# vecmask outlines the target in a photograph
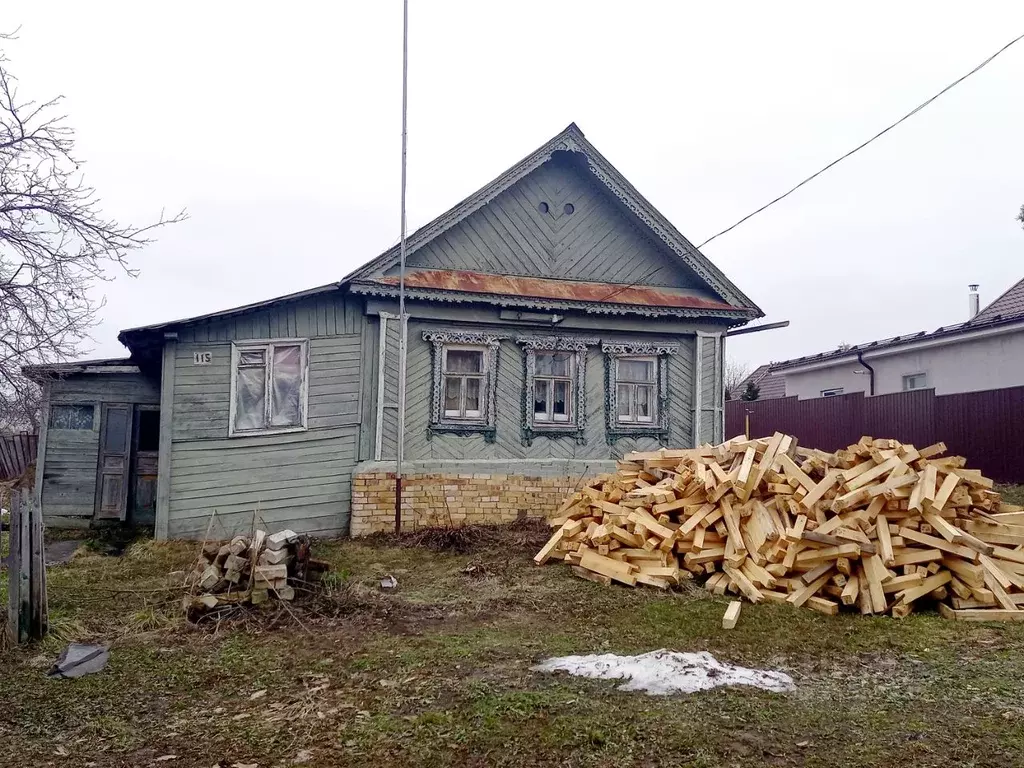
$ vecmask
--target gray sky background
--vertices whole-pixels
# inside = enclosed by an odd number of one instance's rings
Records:
[[[690,239],[698,244],[878,131],[1024,31],[1024,2],[749,3],[412,0],[410,13],[409,230],[430,221],[572,122]],[[226,308],[336,280],[397,241],[400,132],[401,2],[46,3],[5,9],[4,29],[21,25],[20,39],[6,47],[24,93],[40,99],[61,93],[88,173],[110,216],[139,224],[185,206],[192,219],[160,233],[159,241],[136,257],[140,278],[118,277],[101,287],[107,301],[91,354],[118,355],[117,330]],[[775,320],[791,320],[791,328],[730,341],[729,357],[755,364],[966,320],[968,282],[980,282],[984,305],[1024,274],[1024,233],[1013,217],[1024,200],[1024,41],[908,122],[778,205],[707,246],[704,252]]]

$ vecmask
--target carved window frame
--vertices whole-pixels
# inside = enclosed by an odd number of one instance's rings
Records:
[[[669,437],[668,376],[669,358],[678,352],[680,346],[676,343],[621,342],[604,342],[601,347],[605,357],[605,405],[607,441],[610,445],[623,438],[653,437],[663,440]],[[638,357],[654,358],[656,364],[657,401],[655,411],[655,422],[649,425],[619,422],[617,417],[618,411],[616,373],[618,360]]]
[[[480,332],[445,330],[425,330],[422,335],[423,339],[431,343],[432,362],[431,417],[428,429],[428,439],[438,434],[469,435],[483,435],[487,442],[494,442],[496,438],[496,394],[500,343],[504,335]],[[484,382],[482,387],[483,413],[478,421],[469,421],[445,417],[443,406],[443,367],[444,349],[449,348],[479,347],[484,353]]]
[[[600,340],[596,338],[545,336],[520,336],[515,341],[523,347],[523,370],[524,374],[521,403],[522,440],[525,445],[531,445],[536,437],[554,438],[571,437],[579,444],[586,443],[586,362],[588,346],[596,346]],[[572,378],[570,412],[574,417],[572,423],[536,422],[533,404],[533,397],[536,374],[536,355],[538,351],[545,352],[561,351],[574,353],[572,361]]]

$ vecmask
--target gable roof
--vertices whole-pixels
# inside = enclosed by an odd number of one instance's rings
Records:
[[[972,322],[993,320],[999,317],[1008,318],[1020,316],[1024,316],[1024,277],[1018,282],[1013,285],[995,300],[979,312]]]
[[[633,187],[585,138],[581,130],[573,123],[532,153],[464,200],[407,237],[407,256],[455,226],[537,168],[549,161],[556,152],[577,152],[593,176],[654,239],[664,244],[682,266],[692,271],[720,298],[720,302],[644,285],[625,285],[604,296],[594,293],[593,287],[601,284],[541,278],[517,278],[529,282],[529,293],[509,293],[506,285],[496,302],[513,306],[525,296],[531,304],[578,308],[588,304],[588,310],[611,313],[643,310],[643,314],[713,315],[730,319],[733,325],[764,316],[763,312]],[[192,322],[244,314],[282,303],[349,288],[355,292],[376,295],[391,295],[394,280],[382,274],[400,261],[400,246],[396,245],[334,283],[295,293],[216,312],[122,330],[118,340],[134,352],[139,348],[160,343],[158,333]],[[439,275],[428,279],[454,281],[462,288],[437,284],[432,289],[438,292],[424,297],[449,301],[458,300],[460,293],[480,298],[491,291],[466,291],[465,286],[476,281],[470,276],[478,273],[433,270]],[[575,292],[575,298],[564,298],[565,291]],[[490,279],[502,276],[486,275]]]
[[[423,246],[445,233],[552,158],[555,152],[571,152],[580,155],[593,177],[636,218],[638,222],[654,239],[663,243],[681,264],[692,271],[734,311],[739,310],[748,318],[763,317],[763,312],[634,188],[586,138],[580,129],[573,123],[525,158],[446,212],[407,237],[407,257]],[[397,245],[343,278],[343,282],[373,280],[399,263],[401,246]]]

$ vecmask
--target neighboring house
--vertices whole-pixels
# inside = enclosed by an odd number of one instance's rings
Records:
[[[773,364],[769,363],[760,366],[752,372],[737,385],[735,390],[728,393],[729,397],[734,400],[741,399],[749,383],[753,382],[759,389],[758,400],[783,398],[787,396],[785,380],[784,376],[774,376],[773,371]]]
[[[910,390],[930,388],[938,395],[1003,388],[1024,385],[1024,283],[1024,278],[979,312],[975,285],[970,295],[971,320],[929,332],[905,335],[771,364],[773,378],[784,379],[785,394],[805,399],[859,392],[878,395]]]
[[[634,189],[573,125],[464,201],[408,237],[406,292],[408,335],[404,468],[406,525],[440,521],[508,520],[555,505],[584,479],[610,469],[623,452],[722,440],[724,336],[763,313]],[[37,492],[49,523],[87,524],[96,519],[155,520],[157,537],[203,537],[214,513],[213,536],[248,529],[256,516],[267,526],[320,534],[363,533],[392,527],[397,440],[399,339],[398,296],[399,249],[395,247],[336,283],[231,310],[120,332],[131,359],[27,369],[46,389]]]

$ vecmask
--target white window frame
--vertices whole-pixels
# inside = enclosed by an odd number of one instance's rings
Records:
[[[820,391],[820,397],[829,397],[838,396],[844,394],[844,387],[835,387],[833,388],[827,388]]]
[[[927,372],[918,372],[916,373],[907,374],[902,376],[902,391],[915,391],[928,388],[927,379]],[[908,380],[920,378],[923,384],[922,386],[908,387]]]
[[[486,423],[486,400],[489,389],[488,347],[480,345],[458,344],[443,344],[441,352],[441,378],[440,382],[441,414],[443,421],[464,424],[482,425]],[[469,351],[481,354],[481,372],[447,372],[447,359],[449,351]],[[460,379],[460,407],[458,411],[447,410],[445,406],[448,378]],[[470,379],[479,380],[479,409],[470,414],[465,405],[466,395],[466,382]]]
[[[614,382],[616,398],[616,407],[615,420],[617,424],[638,427],[652,427],[658,425],[659,365],[660,361],[657,355],[623,355],[616,357],[614,362],[615,368]],[[652,366],[652,378],[647,382],[628,381],[620,379],[619,367],[620,361],[637,361],[650,362]],[[638,416],[637,411],[637,393],[640,387],[649,390],[650,415],[646,417]],[[624,416],[618,412],[622,404],[619,394],[620,387],[628,387],[630,392],[628,407],[629,413]]]
[[[563,428],[576,426],[576,408],[574,402],[577,384],[576,377],[577,373],[576,356],[572,351],[557,350],[534,350],[535,359],[542,355],[564,355],[568,358],[569,370],[568,376],[543,375],[534,373],[533,378],[533,388],[530,394],[531,403],[536,403],[536,387],[538,382],[545,383],[547,390],[546,401],[547,405],[545,413],[538,413],[532,404],[534,425],[539,428],[554,427]],[[566,386],[566,395],[567,413],[563,418],[559,418],[553,413],[554,391],[555,382],[564,382]]]
[[[229,437],[239,437],[300,432],[308,430],[308,405],[309,371],[308,338],[283,338],[232,342],[230,388],[230,400],[228,433]],[[301,379],[300,388],[300,408],[301,424],[275,427],[270,425],[272,401],[273,359],[273,351],[276,346],[299,346]],[[267,371],[265,378],[264,417],[265,426],[261,428],[240,430],[235,428],[237,403],[237,376],[241,352],[264,351]]]

